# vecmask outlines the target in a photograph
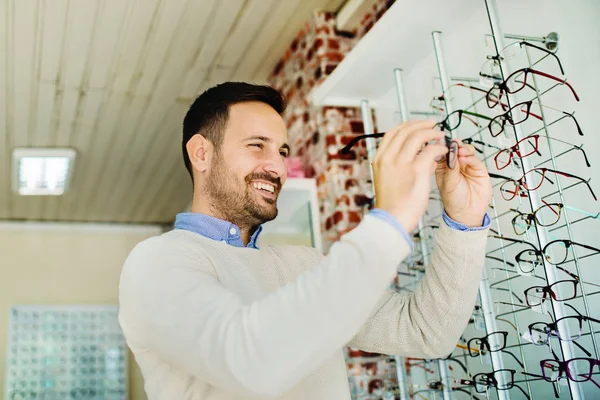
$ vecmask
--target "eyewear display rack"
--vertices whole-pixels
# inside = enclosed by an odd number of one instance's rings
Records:
[[[568,191],[589,184],[589,179],[573,184],[561,185],[557,163],[559,158],[576,150],[582,150],[586,163],[590,166],[582,146],[571,145],[572,149],[558,153],[552,148],[553,141],[571,144],[550,136],[550,126],[565,118],[572,118],[580,135],[584,135],[572,113],[556,110],[544,104],[545,94],[560,86],[570,85],[563,80],[546,89],[541,88],[539,79],[547,74],[532,73],[528,80],[526,75],[558,49],[558,34],[552,33],[544,37],[505,35],[501,29],[495,0],[484,0],[496,53],[487,60],[496,67],[495,83],[500,89],[495,93],[477,96],[475,90],[470,91],[470,104],[459,110],[449,94],[452,80],[463,86],[479,82],[480,78],[450,78],[446,71],[441,32],[432,32],[433,45],[443,94],[443,111],[449,119],[464,118],[462,111],[480,116],[482,105],[491,98],[503,107],[503,116],[466,139],[483,146],[480,151],[489,170],[493,170],[493,158],[511,141],[510,166],[522,179],[510,178],[492,173],[494,192],[489,211],[492,223],[485,268],[480,282],[478,303],[473,313],[472,326],[484,332],[476,338],[469,326],[456,350],[443,360],[419,360],[395,357],[399,399],[436,399],[473,398],[522,399],[549,398],[547,390],[540,392],[543,384],[557,398],[585,399],[597,398],[600,393],[600,361],[596,336],[600,329],[600,320],[593,319],[592,296],[600,293],[597,289],[590,293],[590,286],[600,287],[583,279],[582,260],[598,254],[597,248],[574,241],[574,225],[586,221],[596,224],[600,213],[589,213],[578,219],[569,218],[569,210],[582,213],[566,201]],[[429,261],[433,238],[424,231],[440,220],[441,206],[434,194],[431,210],[419,223],[414,254],[398,269],[402,285],[397,286],[398,291],[410,291],[420,279]],[[521,76],[528,91],[509,90],[506,79],[519,72],[504,53],[504,38],[517,40],[527,60]],[[535,152],[539,154],[538,141],[546,159],[534,166],[524,154],[513,155],[519,143],[523,143],[536,134]],[[545,226],[544,221],[536,222],[534,212],[544,207],[551,209],[547,199],[559,198],[558,217],[561,223]],[[507,205],[496,195],[507,191],[497,178],[512,181],[518,205],[529,209],[500,212]],[[528,216],[523,241],[509,238],[506,219],[515,215]],[[394,72],[401,122],[409,119],[401,69]],[[361,109],[366,134],[374,133],[369,100],[361,100]],[[526,136],[519,121],[531,115],[538,119],[543,127]],[[527,311],[550,317],[550,321],[528,324],[518,315]],[[523,42],[541,42],[549,53],[537,59]],[[540,300],[540,305],[529,306],[528,293],[518,289],[525,280],[533,280],[535,286],[526,289]],[[572,284],[582,295],[564,293],[564,273],[575,279]],[[523,243],[531,246],[520,260],[511,261],[510,253]],[[505,142],[497,138],[492,142],[482,133],[499,128],[501,123]],[[376,139],[368,138],[366,142],[369,163],[373,160],[376,150]],[[548,181],[553,191],[541,195],[536,180]],[[532,172],[549,163],[549,172],[558,171],[550,178],[545,176],[546,170],[541,170],[541,179]],[[548,110],[560,111],[564,116],[551,121],[546,114]],[[555,322],[569,316],[581,326]],[[556,243],[564,245],[565,259],[556,254]],[[583,309],[579,311],[566,300],[580,301]],[[591,343],[586,348],[576,341],[581,338]],[[593,250],[578,254],[577,246]],[[512,327],[507,331],[499,331],[499,325]],[[534,324],[545,324],[547,330],[540,330]],[[531,267],[532,271],[523,272],[522,265]],[[454,139],[458,131],[451,129],[450,134]],[[477,356],[481,362],[468,362]],[[546,336],[541,343],[536,335]],[[526,111],[521,105],[529,103]],[[527,305],[521,300],[524,293]]]

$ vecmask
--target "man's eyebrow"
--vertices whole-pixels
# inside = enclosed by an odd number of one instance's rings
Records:
[[[253,136],[246,139],[244,141],[260,140],[266,143],[271,143],[272,141],[272,139],[268,137],[264,136],[256,135],[258,136]],[[288,152],[288,154],[291,150],[290,146],[286,143],[284,143],[281,147],[282,149],[286,149]]]

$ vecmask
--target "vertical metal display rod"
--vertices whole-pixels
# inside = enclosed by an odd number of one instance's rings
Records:
[[[361,112],[365,134],[373,134],[374,130],[371,111],[368,100],[364,99],[361,102]],[[373,177],[373,173],[371,163],[373,162],[376,152],[376,143],[374,137],[367,137],[366,142],[367,153],[369,164],[369,170],[371,182],[374,183]]]
[[[409,400],[408,391],[408,385],[404,361],[404,357],[395,356],[398,384],[401,400]],[[368,100],[361,100],[361,113],[365,134],[373,134],[374,132],[371,109]],[[369,166],[369,173],[372,184],[374,185],[373,172],[371,163],[373,162],[376,152],[376,146],[375,139],[371,137],[366,139],[367,154]],[[374,193],[374,186],[373,189],[373,194]]]
[[[498,207],[496,203],[495,197],[492,196],[491,202],[493,221],[496,221],[496,227],[499,237],[503,235],[498,213]],[[497,331],[496,326],[496,321],[494,313],[484,313],[484,319],[486,328],[486,332]],[[480,292],[491,293],[489,285],[489,280],[487,276],[487,272],[484,268],[484,273],[480,287]],[[490,156],[490,149],[486,146],[482,147],[484,163],[488,168]],[[523,366],[523,372],[527,372],[527,364],[524,352],[524,346],[519,346],[519,352]],[[512,315],[513,321],[516,327],[520,340],[521,334],[517,327],[521,326],[518,320],[518,313],[514,312]],[[480,113],[477,108],[475,96],[473,91],[471,91],[471,96],[473,107],[473,111]],[[503,247],[501,250],[501,257],[505,264],[507,261],[507,255]],[[532,397],[531,385],[529,380],[526,380],[527,391],[530,397]],[[512,293],[512,285],[510,279],[507,283],[508,288]],[[480,130],[477,136],[482,142],[484,139]],[[503,359],[495,361],[501,366]],[[513,305],[511,310],[516,311],[515,305]],[[507,269],[506,278],[510,278]],[[504,244],[501,240],[501,245],[504,246]],[[486,285],[485,288],[481,286]]]
[[[496,0],[484,0],[486,7],[497,56],[499,55],[504,47],[504,37],[500,26],[497,8]],[[569,387],[571,394],[572,400],[580,400],[584,399],[583,392],[580,383],[568,380]],[[554,267],[546,262],[543,257],[544,267],[546,277],[548,284],[552,284],[556,282],[560,279],[557,275]],[[575,358],[575,353],[570,341],[559,341],[563,356],[565,360]],[[554,313],[555,319],[559,319],[567,315],[561,302],[557,302],[552,299],[551,302]],[[537,209],[541,203],[537,191],[532,191],[527,193],[532,211]],[[499,58],[498,63],[502,80],[512,72],[509,64],[505,61]],[[540,247],[543,248],[548,242],[545,229],[538,227],[536,231]],[[524,172],[531,170],[530,164],[528,158],[519,158]],[[520,140],[523,136],[519,125],[513,126],[516,140]],[[515,104],[515,95],[507,94],[506,99],[508,105]],[[526,182],[530,179],[525,175]]]
[[[532,76],[534,84],[533,87],[536,92],[536,97],[546,136],[546,140],[552,164],[553,170],[558,170],[550,136],[549,128],[546,122],[543,103],[540,94],[537,77],[533,73]],[[596,335],[592,321],[588,320],[588,326],[590,330],[593,347],[597,359],[598,357],[598,345],[596,339]],[[591,314],[590,307],[587,299],[587,295],[585,285],[581,285],[580,289],[582,294],[581,298],[583,302],[584,308],[587,316]],[[569,240],[575,242],[567,209],[564,209],[564,218]],[[583,278],[580,269],[580,265],[576,247],[574,245],[571,249],[573,256],[574,263],[577,275]],[[556,179],[557,190],[562,204],[567,204],[561,184],[559,179]],[[529,67],[533,68],[528,48],[526,51]]]
[[[401,122],[405,122],[408,121],[409,117],[405,95],[402,74],[402,69],[394,69],[394,73],[399,110],[400,110]],[[399,386],[400,400],[408,400],[409,396],[407,384],[408,384],[407,376],[404,361],[404,357],[396,356],[396,369]],[[424,266],[428,265],[429,261],[429,257],[426,246],[425,241],[421,239],[419,242],[420,244]],[[418,226],[420,232],[424,225],[422,217],[419,221]]]
[[[494,305],[485,267],[482,274],[482,279],[480,283],[479,292],[482,310],[485,322],[486,333],[488,334],[497,331],[496,327],[494,311]],[[451,99],[446,93],[450,85],[450,80],[446,69],[441,40],[442,33],[435,30],[432,34],[434,47],[442,89],[444,96],[444,102],[447,114],[449,114],[454,111]],[[501,352],[490,352],[492,364],[494,370],[499,370],[504,368]],[[498,400],[506,400],[510,398],[507,390],[498,390]],[[496,378],[498,382],[498,386],[502,387],[506,385],[504,374],[499,374]],[[497,340],[494,335],[489,338],[490,342],[489,344],[491,348],[499,348]],[[452,138],[456,137],[455,132],[452,132]]]
[[[446,89],[450,86],[449,77],[446,72],[445,62],[441,42],[441,31],[434,31],[432,34],[434,49],[437,62],[440,79],[442,86],[442,92],[444,95],[444,102],[447,115],[448,115],[454,111],[450,100],[446,95]],[[443,384],[443,396],[444,400],[449,400],[453,398],[453,390],[452,392],[453,383],[448,368],[447,361],[443,360],[438,360],[441,379]],[[455,133],[453,132],[449,132],[452,138],[455,138]]]

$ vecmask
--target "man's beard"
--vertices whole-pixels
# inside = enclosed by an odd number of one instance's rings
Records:
[[[249,182],[258,179],[272,183],[275,188],[275,194],[279,193],[281,186],[280,179],[272,177],[268,174],[253,173],[245,177],[244,182],[240,182],[239,178],[231,171],[227,167],[224,160],[219,152],[217,152],[204,190],[204,196],[209,200],[212,210],[216,213],[217,217],[233,223],[241,228],[254,228],[275,218],[278,212],[276,204],[276,200],[267,198],[257,199],[258,193],[253,193],[254,189]]]

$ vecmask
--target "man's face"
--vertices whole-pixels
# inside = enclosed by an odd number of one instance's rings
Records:
[[[274,219],[277,215],[277,197],[287,177],[287,170],[285,159],[289,153],[286,128],[281,116],[268,105],[258,102],[247,102],[233,105],[229,111],[229,117],[221,147],[213,159],[205,187],[205,194],[211,199],[212,207],[225,219],[239,226],[252,227]]]

